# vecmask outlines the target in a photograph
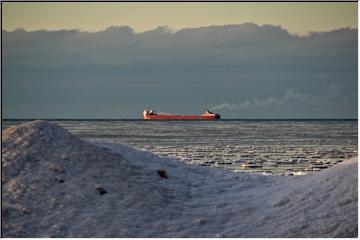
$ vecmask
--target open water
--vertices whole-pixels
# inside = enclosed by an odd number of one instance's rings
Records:
[[[58,124],[81,138],[93,141],[104,141],[125,144],[140,150],[149,151],[163,157],[170,157],[192,164],[204,166],[225,168],[234,171],[241,171],[265,174],[288,175],[299,175],[321,170],[357,155],[357,120],[230,120],[208,121],[153,121],[131,120],[53,120]],[[25,122],[25,121],[6,120],[2,122],[2,129]]]

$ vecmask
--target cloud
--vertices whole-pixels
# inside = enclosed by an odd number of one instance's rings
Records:
[[[4,113],[5,117],[88,117],[137,118],[145,106],[166,112],[197,113],[210,105],[222,103],[228,117],[237,117],[237,112],[229,109],[254,109],[245,116],[268,118],[293,114],[293,108],[303,102],[307,103],[302,111],[305,116],[330,117],[357,116],[357,29],[344,28],[327,32],[315,32],[305,36],[292,35],[279,26],[246,23],[237,25],[211,26],[173,31],[166,27],[159,27],[153,30],[137,33],[127,26],[114,26],[102,31],[94,32],[84,32],[77,30],[67,30],[53,31],[44,30],[28,32],[20,29],[12,32],[3,31],[3,79]],[[323,98],[330,93],[343,101],[335,101],[331,98]],[[274,112],[274,105],[283,110],[278,112]],[[318,106],[317,101],[322,101],[321,110]]]
[[[335,97],[337,97],[341,96],[343,90],[343,86],[339,85],[341,84],[335,83],[331,83],[330,86],[330,90],[331,94]]]

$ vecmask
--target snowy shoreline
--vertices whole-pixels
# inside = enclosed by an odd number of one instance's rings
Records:
[[[149,152],[138,151],[126,146],[107,143],[90,143],[79,139],[57,125],[44,121],[35,121],[7,129],[2,132],[3,237],[354,237],[358,236],[357,196],[358,160],[354,158],[317,173],[296,177],[253,175],[190,165],[171,159],[161,158]]]

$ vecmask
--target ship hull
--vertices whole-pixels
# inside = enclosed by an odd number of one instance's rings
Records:
[[[147,120],[213,120],[220,119],[220,116],[218,115],[212,114],[214,115],[164,115],[158,114],[152,115],[148,114],[150,115],[144,115],[144,119]]]

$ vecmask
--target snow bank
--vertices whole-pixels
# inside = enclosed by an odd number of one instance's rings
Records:
[[[349,160],[319,173],[297,177],[283,177],[255,175],[229,172],[225,170],[193,166],[171,159],[160,158],[153,154],[134,150],[126,146],[107,143],[91,143],[80,140],[58,126],[44,121],[36,121],[7,129],[2,133],[3,195],[2,213],[3,217],[3,237],[357,237],[357,159]]]

